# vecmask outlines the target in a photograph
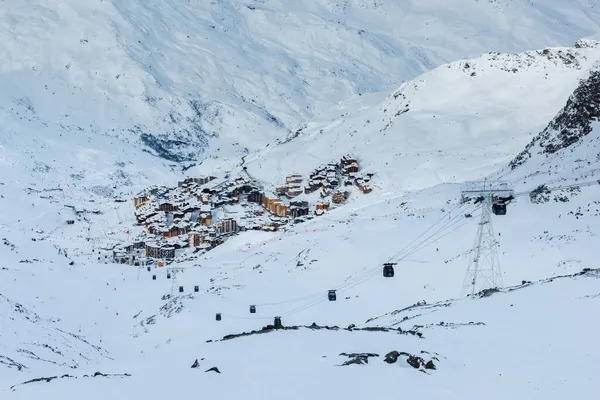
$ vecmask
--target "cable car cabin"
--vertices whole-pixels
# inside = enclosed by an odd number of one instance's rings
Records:
[[[221,318],[221,313],[216,313],[216,321],[221,321],[222,317]]]
[[[249,311],[253,314],[256,313],[256,306],[254,305],[250,305]]]
[[[281,322],[281,317],[275,317],[274,320],[274,327],[277,329],[283,328],[282,321]]]
[[[156,275],[152,275],[152,280],[156,280]]]
[[[151,271],[151,267],[149,265],[147,268],[148,273],[149,272]]]
[[[195,286],[194,287],[194,292],[199,292],[199,286],[197,285]]]
[[[492,204],[492,212],[496,215],[506,215],[506,210],[507,212],[506,205],[507,204],[499,203],[496,203]]]
[[[336,290],[329,290],[328,295],[329,302],[330,301],[336,301]]]
[[[385,263],[383,267],[383,276],[387,278],[394,277],[394,270],[393,265],[395,265],[395,263]]]
[[[179,286],[179,292],[182,293],[184,292],[184,290],[183,286]]]

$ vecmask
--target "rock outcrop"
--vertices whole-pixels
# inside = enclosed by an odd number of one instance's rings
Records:
[[[592,122],[600,120],[600,67],[592,71],[587,79],[582,80],[580,84],[570,97],[565,106],[555,117],[544,130],[540,133],[528,144],[524,150],[511,161],[510,166],[513,170],[526,162],[535,153],[547,156],[573,145],[592,132]]]

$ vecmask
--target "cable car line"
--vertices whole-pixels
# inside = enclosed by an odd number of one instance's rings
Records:
[[[447,217],[455,210],[460,207],[465,207],[465,205],[459,203],[449,211],[446,213],[437,221],[427,229],[409,243],[397,253],[384,262],[388,263],[400,255],[408,249],[420,238],[442,221],[445,221],[443,226],[447,225],[450,221],[454,222],[458,219],[451,220],[447,220]],[[371,277],[371,274],[376,273],[380,270],[379,266],[372,269],[366,271],[357,276],[354,277],[334,289],[340,290],[347,285],[352,285],[352,282],[361,279],[365,276]],[[434,233],[434,235],[444,228],[443,227]]]
[[[446,223],[443,227],[439,229],[431,235],[421,242],[415,245],[404,255],[399,259],[401,260],[411,255],[432,243],[442,238],[455,231],[461,227],[472,221],[472,219],[463,216],[453,220],[451,224]],[[330,299],[326,297],[321,297],[320,299],[316,299],[301,306],[295,308],[286,312],[281,316],[287,316],[296,314]],[[335,291],[344,292],[357,286],[363,283],[379,273],[381,267],[377,267],[367,272],[359,281],[354,282],[349,286],[341,289],[337,289]],[[455,227],[441,236],[428,243],[431,238],[453,226]]]
[[[401,257],[396,260],[400,261],[419,251],[423,248],[437,241],[451,233],[457,230],[471,221],[472,220],[464,217],[461,219],[456,219],[454,223],[443,228],[439,230],[420,243],[412,247],[409,252],[405,254]],[[364,277],[364,278],[348,287],[339,290],[340,292],[344,292],[350,289],[355,287],[376,275],[380,273],[380,267],[372,269],[368,276]],[[463,222],[459,224],[453,229],[436,238],[430,242],[427,242],[429,239],[450,227],[457,224],[455,223],[460,221]]]
[[[595,184],[600,184],[600,180],[595,180],[591,181],[587,181],[579,183],[575,183],[564,185],[552,187],[548,187],[548,191],[553,191],[572,188],[577,187],[582,187],[591,186]],[[536,189],[531,189],[533,190],[518,192],[514,194],[515,197],[520,196],[528,195]],[[545,186],[545,184],[541,184],[537,186]]]
[[[328,300],[327,296],[322,298],[314,300],[311,302],[305,304],[294,309],[290,310],[280,315],[284,316],[288,316],[296,314],[306,310],[322,303]],[[365,277],[360,281],[356,282],[352,285],[346,288],[339,290],[339,292],[344,292],[353,288],[363,283],[379,273],[380,270],[379,267],[369,276]],[[465,220],[454,229],[445,233],[442,237],[435,239],[438,240],[447,235],[453,232],[461,227],[466,224],[472,221],[471,219],[464,218]],[[419,247],[404,256],[406,257],[410,255],[419,250],[424,246]]]
[[[262,307],[285,304],[300,301],[306,299],[312,299],[312,300],[289,311],[281,316],[291,315],[304,310],[329,299],[324,298],[321,292],[297,298],[276,302],[260,304],[254,304],[258,307]],[[464,204],[459,203],[446,213],[436,222],[405,246],[400,252],[395,254],[392,258],[396,257],[407,249],[412,249],[408,247],[414,245],[417,240],[428,232],[441,222],[444,221],[443,226],[424,240],[427,240],[439,233],[460,220],[460,218],[452,220],[446,220],[458,207],[465,207]],[[354,287],[378,274],[380,269],[379,266],[361,274],[342,284],[335,288],[336,291],[343,291],[347,285],[348,289]],[[240,317],[246,319],[260,319],[257,317]],[[415,252],[416,250],[406,254],[404,258]],[[237,302],[235,303],[242,304]]]
[[[451,234],[476,218],[468,218],[464,215],[469,215],[481,209],[481,205],[475,205],[474,210],[470,211],[466,214],[462,212],[466,207],[473,208],[465,205],[470,203],[458,203],[454,207],[428,228],[406,245],[398,252],[389,258],[386,262],[395,261],[402,261],[413,254]],[[324,296],[322,291],[314,294],[277,302],[259,304],[255,304],[254,307],[263,307],[279,305],[296,302],[304,300],[311,300],[306,303],[291,309],[279,315],[284,316],[288,316],[296,314],[320,304],[326,301],[336,301],[336,292],[343,293],[365,282],[380,273],[381,267],[379,266],[363,272],[358,275],[351,278],[337,287],[333,290],[329,290],[328,296]],[[547,188],[552,191],[584,186],[590,186],[600,182],[597,180],[558,186]],[[230,314],[217,313],[218,317],[222,315],[237,319],[248,319],[263,320],[270,319],[273,317],[246,317]],[[535,189],[532,190],[514,193],[513,197],[518,197],[531,194]],[[450,219],[452,213],[459,208],[462,213],[458,217]],[[431,234],[422,239],[426,234],[433,230]],[[251,313],[257,311],[251,307]],[[439,225],[444,220],[443,224]]]

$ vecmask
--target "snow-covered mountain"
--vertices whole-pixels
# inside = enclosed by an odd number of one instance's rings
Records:
[[[578,179],[588,180],[598,176],[600,171],[600,137],[598,131],[598,127],[600,100],[598,93],[600,88],[600,65],[596,64],[581,81],[562,109],[556,115],[543,131],[536,135],[530,143],[511,161],[510,166],[511,173],[516,174],[528,171],[526,179],[562,181],[572,179]]]
[[[597,109],[599,42],[582,38],[599,32],[596,2],[522,1],[316,1],[312,2],[254,1],[5,1],[0,4],[1,59],[0,128],[0,399],[100,399],[201,397],[253,399],[276,395],[294,399],[341,397],[348,399],[414,397],[437,399],[593,398],[600,388],[598,347],[594,345],[600,289],[595,251],[600,233]],[[244,231],[194,260],[174,264],[183,270],[170,280],[164,269],[103,262],[102,254],[117,243],[130,243],[139,231],[130,196],[151,185],[175,185],[184,176],[240,174],[256,178],[267,190],[281,184],[289,173],[303,174],[349,153],[359,158],[361,169],[373,173],[371,194],[362,194],[353,185],[347,204],[335,206],[323,215],[277,232]],[[504,215],[492,215],[504,288],[484,291],[473,300],[459,298],[481,211],[478,204],[460,202],[461,182],[485,177],[505,180],[517,190]],[[394,278],[382,277],[382,263],[396,261]],[[282,317],[283,329],[271,329],[276,316]],[[327,301],[331,289],[336,289],[337,301]],[[317,193],[298,197],[313,200]]]
[[[374,181],[381,193],[424,188],[441,183],[459,182],[482,178],[502,168],[540,132],[563,106],[571,93],[577,88],[580,79],[587,79],[600,57],[599,41],[580,41],[570,48],[552,48],[516,54],[488,53],[477,59],[459,61],[441,66],[406,83],[388,96],[374,95],[364,100],[362,95],[306,124],[284,143],[247,157],[248,170],[256,177],[276,185],[289,173],[307,174],[321,162],[351,154],[359,158],[363,168],[378,174]]]
[[[598,31],[600,15],[593,2],[577,0],[564,7],[563,1],[503,1],[449,0],[426,1],[321,0],[305,2],[273,0],[167,1],[148,0],[69,1],[7,0],[0,6],[0,57],[2,61],[0,105],[2,112],[15,116],[28,129],[30,121],[38,121],[54,131],[73,130],[107,136],[145,149],[174,161],[209,157],[219,153],[229,155],[262,148],[266,143],[285,136],[306,121],[353,95],[385,91],[445,62],[476,56],[487,51],[514,52],[567,44]]]

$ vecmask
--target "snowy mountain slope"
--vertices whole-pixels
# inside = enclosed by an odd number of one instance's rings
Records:
[[[71,321],[71,317],[75,312],[80,323],[85,317],[86,312],[92,312],[91,308],[79,308],[84,299],[75,279],[69,273],[69,258],[62,254],[57,254],[57,249],[49,243],[22,236],[18,231],[10,231],[3,227],[0,231],[0,253],[2,260],[0,271],[0,279],[3,283],[0,288],[0,363],[4,380],[15,380],[40,374],[61,374],[110,357],[106,351],[100,347],[101,343],[92,343],[81,336],[76,321]],[[78,294],[77,299],[64,298],[62,292],[74,292]],[[52,281],[57,278],[65,281],[65,286],[61,287]],[[83,290],[89,290],[89,286]]]
[[[97,264],[91,254],[81,251],[92,245],[72,231],[70,226],[58,227],[46,239],[33,241],[27,236],[14,231],[9,233],[20,255],[4,245],[0,250],[9,270],[3,272],[2,293],[12,299],[17,299],[40,314],[60,318],[61,329],[79,334],[90,343],[102,346],[113,359],[82,366],[69,374],[134,372],[149,361],[163,362],[166,353],[179,357],[180,347],[238,332],[259,329],[280,314],[286,325],[309,325],[313,323],[346,326],[425,299],[430,302],[456,297],[460,290],[476,228],[477,214],[472,206],[457,207],[458,185],[447,185],[355,210],[357,216],[348,208],[339,208],[329,215],[298,226],[288,234],[246,233],[231,239],[195,263],[179,264],[186,270],[177,277],[176,285],[183,285],[186,293],[172,300],[163,296],[170,292],[172,283],[161,268],[152,272],[115,264]],[[595,263],[593,248],[598,235],[598,211],[577,217],[568,214],[598,197],[598,186],[584,188],[567,203],[553,202],[540,207],[526,198],[511,205],[506,216],[493,218],[496,229],[500,233],[500,260],[506,285],[576,272]],[[381,264],[396,254],[399,261],[394,280],[381,277]],[[338,287],[338,302],[327,302],[327,290]],[[69,257],[58,255],[54,243],[67,248]],[[47,372],[39,368],[27,374],[26,380]],[[37,228],[56,223],[42,219],[35,221]],[[257,316],[248,314],[249,304],[257,304]],[[12,376],[4,378],[5,387],[17,383]],[[215,312],[223,313],[223,322],[214,322]],[[200,285],[201,293],[190,293],[194,285]],[[32,259],[34,253],[38,261],[21,263],[20,259]],[[420,215],[409,215],[424,207],[428,209]],[[71,258],[77,262],[74,266],[67,265]],[[472,211],[473,219],[462,216]],[[101,218],[118,218],[114,213]],[[157,281],[151,280],[151,274],[157,274]],[[342,346],[347,339],[338,339]]]
[[[174,341],[171,345],[137,361],[119,364],[131,376],[125,379],[63,379],[19,385],[4,392],[7,398],[36,398],[40,396],[63,397],[72,391],[91,399],[111,397],[126,398],[133,394],[150,398],[187,395],[199,391],[208,396],[259,398],[276,392],[293,399],[334,395],[349,398],[379,397],[388,398],[391,392],[436,399],[480,398],[484,396],[495,399],[518,396],[552,399],[572,395],[587,399],[597,390],[598,349],[593,345],[597,322],[589,317],[598,306],[599,289],[597,270],[582,275],[526,285],[518,290],[497,294],[475,301],[465,300],[417,307],[393,317],[380,317],[366,324],[372,327],[391,327],[391,331],[362,331],[358,329],[303,327],[274,331],[205,344],[196,334],[183,341]],[[436,369],[413,368],[402,353],[394,363],[383,362],[387,355],[394,350],[432,361]],[[342,366],[344,362],[357,359],[352,353],[364,354],[362,364]],[[402,334],[397,331],[398,326],[401,330],[417,329],[422,338],[410,333]],[[398,323],[403,314],[413,314],[409,320]],[[195,369],[189,368],[197,358],[199,366]],[[203,372],[218,367],[219,373]]]
[[[561,107],[576,87],[580,78],[585,78],[600,56],[598,42],[580,41],[572,48],[554,48],[518,54],[487,54],[477,59],[455,62],[438,68],[404,84],[389,96],[379,101],[373,96],[363,103],[359,100],[331,112],[308,124],[285,143],[267,148],[262,152],[246,157],[248,170],[255,176],[267,182],[279,183],[288,173],[302,173],[306,175],[321,162],[334,161],[349,153],[359,158],[361,169],[376,173],[373,181],[381,193],[423,188],[445,182],[457,182],[481,178],[501,168],[531,140],[531,135],[540,132]]]
[[[484,321],[472,334],[436,334],[430,326],[423,330],[426,339],[390,332],[311,330],[307,328],[208,343],[227,335],[259,329],[280,315],[285,325],[365,325],[364,321],[423,300],[430,303],[458,296],[475,234],[478,212],[475,206],[458,205],[459,185],[436,183],[482,176],[503,166],[547,125],[597,60],[596,44],[515,55],[494,54],[442,67],[402,87],[397,99],[370,93],[338,107],[355,130],[368,123],[384,129],[346,135],[347,126],[336,127],[338,111],[319,117],[292,140],[247,160],[250,172],[270,183],[280,183],[285,172],[307,171],[351,150],[361,159],[361,167],[377,173],[379,188],[368,196],[354,196],[353,203],[282,233],[248,232],[235,237],[194,262],[183,263],[175,285],[184,285],[185,295],[169,296],[173,283],[162,269],[147,270],[102,262],[96,250],[132,239],[136,233],[130,194],[152,184],[175,184],[183,165],[161,160],[134,146],[141,132],[133,126],[172,141],[177,131],[184,144],[154,141],[152,152],[174,160],[213,134],[213,147],[221,146],[227,162],[214,158],[185,173],[204,174],[238,165],[245,145],[253,150],[347,94],[387,86],[399,70],[408,75],[460,52],[487,46],[470,42],[456,50],[440,39],[449,20],[441,11],[468,20],[477,15],[494,32],[538,32],[502,42],[510,51],[543,39],[538,34],[545,31],[556,42],[593,31],[594,12],[581,2],[562,12],[559,3],[493,3],[458,1],[451,3],[360,3],[374,7],[357,12],[353,2],[328,2],[331,11],[352,21],[364,20],[384,31],[386,26],[375,14],[409,24],[426,20],[435,6],[440,17],[432,26],[441,26],[435,57],[416,64],[385,52],[368,67],[345,62],[355,49],[337,45],[345,29],[322,28],[340,35],[311,37],[311,53],[301,62],[302,45],[291,46],[285,34],[273,34],[278,26],[322,32],[304,21],[321,21],[325,1],[297,6],[297,14],[275,2],[240,3],[212,2],[209,9],[194,2],[44,3],[47,8],[23,7],[24,1],[0,15],[6,35],[25,40],[15,47],[0,41],[15,69],[0,78],[8,89],[0,94],[0,237],[9,243],[0,242],[0,285],[2,322],[0,354],[29,366],[21,371],[0,364],[1,398],[75,397],[160,398],[201,393],[221,397],[263,398],[268,390],[304,398],[328,396],[389,398],[390,382],[405,381],[405,390],[435,398],[482,398],[469,384],[476,375],[500,398],[522,395],[546,398],[578,389],[581,399],[595,390],[596,355],[586,347],[596,327],[597,278],[571,279],[486,298],[474,304],[460,301],[446,311],[445,322]],[[510,204],[507,216],[494,217],[505,286],[596,268],[599,186],[554,192],[552,196],[569,199],[537,204],[524,195]],[[262,61],[291,48],[286,57],[307,84],[286,80],[278,90],[288,94],[305,84],[306,89],[284,101],[268,92],[257,108],[239,99],[264,84],[252,73],[234,75],[245,46],[262,66],[264,76],[289,77]],[[589,370],[553,368],[548,375],[561,382],[549,386],[540,374],[522,375],[510,357],[532,349],[536,357],[527,364],[538,370],[555,360],[580,362]],[[403,361],[387,366],[381,358],[392,349],[418,354],[423,350],[441,354],[437,370],[424,375]],[[564,348],[565,333],[553,325],[557,319],[582,329],[570,353],[546,354],[532,335],[523,340],[520,332],[544,332],[546,345]],[[230,40],[210,41],[224,58],[198,62],[202,35],[217,29]],[[48,24],[41,29],[57,42],[51,55],[41,50],[44,41],[30,42],[16,28],[35,30],[40,19]],[[521,179],[542,157],[535,156],[507,178],[529,191],[543,180]],[[349,358],[340,352],[377,352],[368,365],[337,367]],[[348,82],[319,74],[337,58],[344,59]],[[274,113],[287,127],[264,128],[258,138],[247,134],[270,118],[265,112]],[[81,54],[69,42],[91,18],[96,22],[81,41]],[[399,262],[394,280],[381,277],[381,264],[391,258]],[[565,166],[565,179],[584,176],[566,166],[572,158],[553,158],[554,165]],[[522,327],[502,334],[497,346],[488,346],[493,332],[489,328]],[[458,119],[464,128],[449,130],[443,143],[433,134]],[[18,349],[29,349],[63,365],[34,361]],[[181,14],[217,21],[214,28],[187,21]],[[203,98],[202,108],[193,109],[183,88]],[[409,111],[394,118],[383,107],[403,111],[402,94],[410,101]],[[414,320],[424,326],[438,323],[439,312]],[[197,66],[200,75],[177,87],[188,69]],[[23,381],[65,374],[73,376],[15,386]],[[574,146],[580,158],[595,130]],[[49,344],[63,355],[41,353],[36,344]],[[116,70],[107,69],[96,54],[110,55]],[[396,148],[408,155],[406,163],[393,162]],[[553,18],[572,24],[556,34]],[[278,20],[243,20],[260,12]],[[327,290],[338,288],[338,301],[327,302]],[[493,134],[514,131],[514,143]],[[174,41],[184,27],[197,33]],[[363,154],[352,147],[370,138]],[[392,325],[396,320],[381,318],[375,324]],[[248,314],[248,305],[257,304],[257,315]],[[525,17],[534,24],[511,25]],[[511,17],[509,24],[498,18],[499,12]],[[215,365],[222,374],[203,373]],[[324,60],[307,65],[316,53]],[[34,323],[17,311],[26,308]],[[191,142],[200,128],[208,133]],[[188,368],[197,357],[201,368]],[[311,140],[323,148],[312,152]],[[88,377],[96,372],[118,375]],[[255,43],[261,43],[261,51],[252,53]],[[210,71],[211,82],[199,82]],[[337,88],[334,96],[322,88]],[[476,24],[462,29],[484,29]],[[220,311],[224,321],[214,321]]]
[[[0,387],[7,398],[35,398],[41,389],[54,396],[69,398],[69,393],[121,398],[147,392],[150,399],[166,391],[188,393],[195,390],[199,381],[205,393],[233,394],[242,389],[252,399],[283,383],[298,396],[333,391],[355,399],[361,391],[347,382],[358,382],[371,393],[400,373],[412,382],[415,375],[440,380],[406,388],[439,387],[468,399],[480,396],[464,391],[473,367],[481,371],[482,355],[499,360],[480,372],[485,380],[514,367],[506,358],[529,343],[510,336],[492,351],[480,341],[491,336],[472,333],[478,337],[437,335],[424,330],[425,340],[392,332],[285,331],[215,343],[204,343],[231,334],[260,329],[281,314],[284,325],[361,325],[370,318],[425,300],[429,303],[458,296],[476,228],[477,214],[473,206],[456,207],[460,185],[443,185],[371,205],[341,207],[318,219],[299,225],[287,234],[248,232],[231,239],[194,263],[179,264],[186,270],[177,277],[176,285],[184,285],[185,295],[168,298],[172,283],[162,269],[150,271],[114,264],[98,264],[87,250],[94,246],[86,240],[84,221],[71,226],[46,218],[23,220],[23,225],[1,227],[19,253],[0,245],[0,255],[7,265],[0,282],[2,294],[41,315],[59,318],[57,328],[76,333],[90,343],[102,347],[111,358],[82,364],[75,370],[59,370],[38,366],[22,374],[0,374]],[[574,272],[595,265],[594,245],[598,238],[598,210],[576,217],[571,213],[599,197],[598,186],[584,188],[567,202],[550,202],[541,207],[524,197],[509,206],[508,215],[493,219],[500,244],[500,257],[505,286]],[[575,300],[563,296],[593,296],[600,291],[596,280],[584,287],[548,289],[539,302],[531,302],[532,294],[509,303],[530,306],[515,323],[525,331],[553,326],[535,317],[552,306],[554,321],[564,313],[569,315],[568,323],[593,333],[595,319],[587,317],[595,307],[594,298],[586,299],[580,314],[571,312]],[[426,376],[400,361],[390,366],[381,360],[392,349],[417,354],[422,350],[441,354],[437,370]],[[511,325],[513,313],[491,312],[488,304],[474,315],[469,306],[439,320],[456,322],[481,321],[492,326],[491,315],[497,315],[496,325]],[[549,389],[539,375],[527,381],[511,376],[499,391],[505,395],[521,390],[532,394],[537,386],[544,393]],[[591,393],[595,378],[584,371],[578,384],[570,378],[558,386],[560,390],[579,388],[582,394]],[[369,351],[380,355],[362,366],[338,367],[350,358],[338,354]],[[394,279],[382,278],[380,264],[396,254],[399,260]],[[553,360],[574,359],[589,362],[584,356],[586,340],[567,354],[553,354]],[[10,387],[26,380],[64,374],[76,377],[22,385],[11,391]],[[108,225],[121,226],[117,212],[88,217],[106,220]],[[7,342],[14,349],[39,336],[33,334]],[[98,371],[107,374],[132,374],[122,378],[83,378]],[[15,209],[23,215],[36,215],[23,200]],[[35,202],[50,214],[59,210],[58,204]],[[338,288],[338,302],[327,302],[327,289]],[[306,380],[315,380],[314,392],[299,385]],[[551,345],[565,338],[559,333],[546,338]],[[212,375],[202,372],[216,365],[222,373]],[[55,244],[68,251],[68,258],[58,254]],[[257,304],[257,315],[248,314],[249,304]],[[198,370],[188,368],[197,357],[201,366]],[[550,376],[564,376],[563,370],[555,367]],[[539,357],[531,365],[542,365],[548,361]],[[215,312],[222,312],[223,321],[215,322]],[[200,285],[201,293],[191,293],[193,285]],[[436,316],[423,324],[440,322]],[[473,212],[473,218],[463,218],[466,212]],[[378,371],[354,370],[365,367]],[[36,235],[38,228],[48,233]],[[19,263],[25,258],[35,262]],[[19,329],[10,321],[10,329]]]
[[[0,107],[21,119],[26,130],[30,120],[108,136],[147,149],[171,161],[204,158],[218,152],[228,155],[258,149],[275,138],[281,138],[303,122],[353,94],[386,90],[445,62],[475,56],[491,49],[512,52],[552,45],[565,45],[580,37],[597,33],[600,17],[594,5],[582,0],[571,3],[567,10],[560,1],[506,2],[463,0],[423,2],[405,0],[398,2],[321,0],[308,3],[285,1],[140,1],[105,1],[101,2],[14,0],[4,1],[0,10],[0,57],[2,61]]]
[[[600,135],[598,129],[598,124],[600,100],[598,96],[600,81],[600,74],[597,64],[581,82],[564,106],[542,132],[535,136],[526,148],[513,159],[507,169],[503,174],[542,183],[550,181],[558,183],[571,180],[577,176],[577,180],[588,181],[600,179]]]
[[[108,357],[106,351],[80,337],[75,333],[67,332],[56,326],[56,320],[43,318],[1,295],[0,299],[2,316],[2,344],[0,348],[0,363],[3,367],[3,374],[8,374],[12,380],[20,379],[25,375],[19,372],[29,374],[37,374],[42,371],[60,373],[64,372],[69,369],[75,369],[83,365],[96,362],[100,359]],[[14,344],[13,337],[19,337],[23,338],[18,344]]]

